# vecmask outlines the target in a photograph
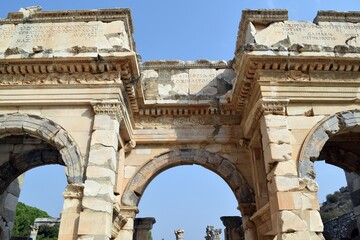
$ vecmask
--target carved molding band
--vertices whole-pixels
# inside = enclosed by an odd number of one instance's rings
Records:
[[[120,83],[120,78],[119,73],[113,72],[111,73],[97,74],[85,73],[63,74],[51,73],[53,74],[29,74],[25,75],[17,74],[0,74],[0,85],[26,85],[30,84],[34,85],[45,84],[99,84],[116,83]]]

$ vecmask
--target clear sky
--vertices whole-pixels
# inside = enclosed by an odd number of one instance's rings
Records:
[[[0,17],[5,18],[8,12],[18,11],[20,7],[39,5],[45,10],[91,9],[106,8],[131,8],[135,32],[134,35],[137,46],[137,51],[142,55],[143,61],[165,59],[193,60],[197,59],[226,60],[232,59],[234,50],[238,26],[242,9],[262,9],[267,8],[288,9],[290,20],[313,20],[318,10],[360,11],[360,1],[356,0],[260,0],[256,1],[250,0],[175,0],[171,1],[167,0],[115,0],[63,0],[59,1],[51,0],[0,0]],[[173,231],[177,228],[184,228],[186,239],[204,239],[206,225],[215,225],[215,227],[222,227],[219,217],[225,215],[239,215],[235,199],[230,190],[222,179],[211,172],[200,167],[179,167],[168,170],[156,177],[146,190],[139,207],[141,217],[149,216],[157,219],[153,232],[154,240],[168,240],[175,239]],[[31,205],[36,206],[49,212],[52,216],[57,217],[62,207],[62,200],[61,193],[65,186],[64,168],[57,166],[33,169],[25,178],[24,188],[20,200]],[[326,194],[332,192],[345,185],[344,175],[341,170],[318,163],[317,168],[317,177],[320,187],[320,201],[324,200]]]

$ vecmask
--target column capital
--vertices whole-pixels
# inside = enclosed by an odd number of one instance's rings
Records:
[[[153,226],[154,222],[155,224],[156,222],[155,218],[151,217],[146,217],[148,218],[135,218],[134,227],[136,229],[144,229],[151,230]]]
[[[66,187],[64,192],[63,193],[63,197],[66,199],[79,199],[83,197],[83,193],[84,185],[82,184],[68,184]]]
[[[91,104],[94,111],[96,115],[108,115],[115,118],[120,122],[123,120],[124,116],[122,103],[120,102],[107,101],[103,101],[101,102],[92,102]]]
[[[127,218],[135,218],[136,215],[139,211],[137,207],[126,207],[122,206],[120,210],[120,215]]]
[[[262,99],[258,99],[251,111],[249,113],[244,126],[246,126],[244,130],[244,137],[251,136],[251,132],[253,131],[255,124],[257,124],[262,116],[270,114],[279,115],[286,115],[286,110],[290,100],[288,99],[282,99],[264,98],[260,98]]]
[[[232,227],[230,228],[240,227],[242,223],[242,218],[239,216],[224,216],[220,217],[220,218],[223,223],[225,227]]]

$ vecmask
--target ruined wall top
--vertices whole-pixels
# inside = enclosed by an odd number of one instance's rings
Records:
[[[288,20],[288,15],[286,10],[244,10],[239,28],[236,50],[237,53],[245,51],[266,51],[270,50],[274,51],[321,52],[359,52],[360,43],[357,39],[360,33],[360,12],[354,12],[319,11],[314,22],[302,21]]]
[[[40,7],[23,8],[18,12],[9,13],[7,19],[0,19],[0,59],[39,58],[45,58],[98,57],[99,54],[104,57],[111,57],[120,55],[125,52],[136,52],[133,37],[133,29],[131,17],[129,9],[114,9],[92,10],[70,11],[46,11],[42,12]]]

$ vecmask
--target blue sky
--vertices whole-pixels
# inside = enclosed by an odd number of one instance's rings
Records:
[[[233,58],[237,31],[242,9],[262,9],[267,8],[288,9],[290,20],[313,20],[318,10],[360,11],[360,0],[306,0],[302,1],[294,0],[262,0],[258,1],[246,0],[184,0],[178,1],[154,0],[150,1],[124,0],[104,0],[100,1],[90,0],[64,0],[60,1],[48,0],[0,0],[0,17],[4,18],[10,11],[18,11],[20,7],[36,5],[40,5],[45,10],[91,9],[106,8],[130,8],[132,12],[137,50],[142,56],[143,60],[171,59],[190,60],[200,59],[221,60],[229,60]],[[179,167],[167,170],[154,179],[147,189],[140,203],[140,217],[154,217],[158,220],[154,227],[153,232],[154,240],[166,240],[175,239],[173,231],[177,228],[184,228],[186,239],[202,239],[205,235],[205,225],[215,225],[215,227],[222,227],[219,217],[225,215],[238,215],[237,205],[234,197],[228,187],[221,178],[204,168],[191,166],[193,167]],[[58,216],[62,207],[62,198],[61,194],[66,184],[63,168],[58,166],[49,166],[32,170],[26,176],[23,190],[20,200],[31,205],[36,206],[47,211],[54,217]],[[320,187],[320,200],[324,200],[326,194],[332,192],[345,184],[344,175],[341,170],[318,163],[317,168],[317,177]]]

